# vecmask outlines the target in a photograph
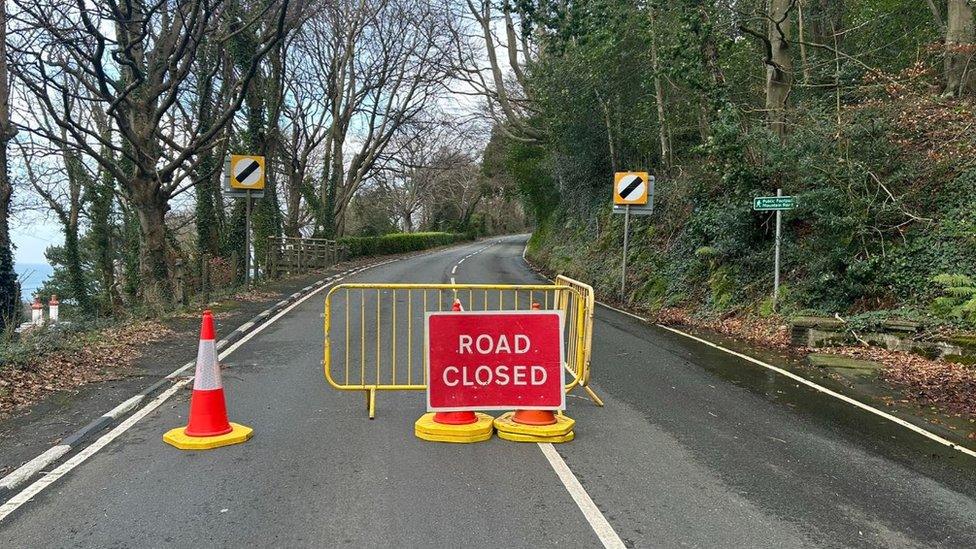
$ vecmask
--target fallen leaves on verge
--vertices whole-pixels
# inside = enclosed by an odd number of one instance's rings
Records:
[[[244,291],[238,293],[233,296],[233,300],[241,302],[261,302],[273,300],[281,296],[276,292],[272,292],[256,290]]]
[[[663,308],[656,314],[655,321],[667,325],[682,325],[705,329],[725,335],[749,341],[767,347],[782,349],[790,346],[790,333],[788,325],[780,317],[738,317],[734,316],[701,318],[691,315],[686,310],[674,308]]]
[[[115,379],[141,355],[140,349],[145,345],[161,340],[172,333],[170,329],[156,321],[142,321],[73,335],[69,345],[62,349],[49,351],[32,358],[26,365],[0,365],[0,418],[8,417],[12,412],[38,402],[47,392],[72,390],[91,382]]]
[[[889,350],[877,347],[850,346],[821,349],[817,351],[882,363],[879,377],[902,393],[904,397],[896,402],[904,404],[910,403],[923,407],[933,406],[945,413],[960,417],[976,418],[976,369],[942,360],[932,360],[913,353]],[[696,317],[681,309],[663,309],[657,314],[656,321],[668,325],[683,325],[702,328],[747,341],[764,347],[780,349],[790,348],[790,331],[781,318],[702,318]]]

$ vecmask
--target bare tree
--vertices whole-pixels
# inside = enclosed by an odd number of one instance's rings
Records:
[[[310,22],[320,47],[311,53],[329,75],[327,86],[330,128],[324,141],[323,170],[318,193],[308,196],[316,213],[316,233],[328,235],[343,234],[347,206],[369,174],[380,168],[391,155],[388,146],[445,88],[444,83],[448,76],[447,14],[428,2],[417,0],[365,0],[356,4],[338,3]]]
[[[436,194],[444,191],[445,175],[460,165],[470,164],[470,159],[457,149],[457,145],[465,141],[460,134],[467,128],[459,127],[444,120],[435,120],[415,127],[411,133],[401,137],[395,158],[377,178],[379,184],[391,202],[391,211],[406,232],[413,232],[417,226],[418,214],[433,202]]]
[[[44,135],[49,140],[83,152],[115,177],[123,195],[138,216],[140,235],[140,268],[142,295],[147,302],[164,306],[174,301],[170,278],[174,262],[167,237],[166,218],[170,199],[193,186],[193,174],[204,153],[216,145],[215,139],[239,108],[262,59],[280,40],[289,0],[275,0],[246,18],[228,11],[225,0],[160,0],[118,3],[13,0],[17,8],[17,36],[11,47],[17,60],[11,69],[63,134],[48,131],[27,119],[22,126]],[[201,47],[208,39],[222,43],[238,33],[271,18],[243,69],[234,74],[235,84],[231,101],[205,125],[194,119],[188,128],[175,123],[190,104],[193,93],[189,78],[200,56]],[[116,130],[117,140],[109,139],[76,115],[69,105],[88,102],[100,105]],[[216,75],[221,66],[214,64],[209,70]],[[77,92],[68,82],[81,83]]]
[[[527,77],[528,69],[539,54],[538,48],[524,31],[525,14],[521,10],[522,4],[504,0],[500,3],[489,0],[460,0],[453,3],[454,15],[451,30],[454,63],[456,67],[454,90],[456,94],[471,95],[482,99],[486,115],[507,137],[522,142],[537,143],[544,137],[544,130],[531,118],[538,112],[528,94]],[[495,34],[498,24],[504,27],[504,39]],[[506,59],[499,60],[498,50],[505,51]]]

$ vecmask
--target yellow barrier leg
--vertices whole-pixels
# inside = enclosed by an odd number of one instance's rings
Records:
[[[369,419],[375,419],[375,410],[376,392],[376,388],[370,388],[367,392],[368,409]]]
[[[599,407],[603,407],[604,403],[588,385],[580,385],[585,390],[592,401]]]

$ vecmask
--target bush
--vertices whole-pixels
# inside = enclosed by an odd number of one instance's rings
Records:
[[[976,321],[976,282],[969,276],[958,274],[942,274],[932,278],[932,281],[942,287],[943,294],[935,299],[932,305],[933,312],[945,318],[954,318],[959,320]]]
[[[345,258],[350,258],[401,253],[422,250],[455,243],[471,239],[469,235],[438,232],[429,232],[425,233],[397,233],[374,237],[345,237],[338,240],[339,248],[345,248]]]

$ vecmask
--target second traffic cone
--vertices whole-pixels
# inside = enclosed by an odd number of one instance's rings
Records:
[[[229,422],[226,409],[226,405],[216,350],[214,323],[212,313],[208,310],[203,312],[193,391],[191,396],[189,420],[187,427],[172,429],[163,435],[164,441],[178,448],[191,450],[208,449],[244,442],[253,436],[253,430],[249,427]]]
[[[519,442],[548,442],[555,443],[572,441],[575,436],[573,429],[575,421],[563,415],[558,416],[551,410],[531,410],[522,409],[504,414],[494,420],[494,426],[500,438],[507,440]],[[531,306],[532,310],[540,310],[540,305],[534,301]]]
[[[424,440],[440,442],[467,443],[484,441],[490,439],[493,431],[493,417],[486,414],[469,411],[459,411],[455,412],[438,412],[425,414],[415,422],[415,436]],[[455,299],[452,305],[452,311],[457,312],[464,311],[459,299]]]

